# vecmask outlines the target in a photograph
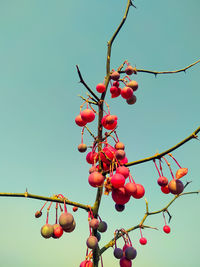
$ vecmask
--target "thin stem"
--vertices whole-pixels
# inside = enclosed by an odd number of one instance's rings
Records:
[[[142,159],[125,164],[126,167],[135,165],[146,162],[151,160],[158,159],[163,158],[161,157],[175,150],[190,140],[194,138],[195,138],[196,134],[200,131],[200,127],[198,127],[192,134],[174,146],[163,152],[159,154]]]
[[[144,221],[146,220],[148,216],[157,214],[167,210],[170,205],[178,198],[185,195],[194,194],[199,194],[200,192],[200,190],[197,191],[194,191],[190,192],[182,193],[178,195],[174,196],[174,198],[163,208],[159,210],[152,212],[148,212],[148,203],[146,199],[145,198],[146,206],[146,212],[144,216],[139,224],[130,228],[126,230],[126,232],[130,232],[139,228],[147,228],[159,230],[157,228],[145,225],[143,225]],[[116,235],[116,237],[111,240],[105,245],[100,249],[100,255],[104,253],[107,249],[114,246],[115,242],[115,240],[119,239],[122,236],[120,235]]]
[[[152,74],[156,75],[161,74],[172,74],[182,72],[186,72],[186,70],[192,67],[200,62],[200,58],[199,60],[195,62],[184,68],[173,71],[155,71],[140,69],[136,69],[137,72],[143,72]]]
[[[0,197],[20,197],[31,198],[41,200],[56,202],[60,203],[64,203],[64,199],[62,199],[58,198],[55,194],[53,197],[48,197],[36,195],[31,194],[26,191],[25,193],[4,193],[0,192]],[[65,202],[69,205],[75,206],[81,208],[81,209],[85,209],[87,212],[90,208],[90,206],[89,205],[85,205],[77,202],[70,201],[67,199],[65,199]]]

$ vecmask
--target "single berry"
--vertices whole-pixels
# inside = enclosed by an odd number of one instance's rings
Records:
[[[188,172],[188,168],[181,168],[177,170],[176,175],[176,179],[179,179],[186,175]]]
[[[44,224],[46,225],[42,226],[41,231],[41,235],[45,238],[47,239],[53,236],[54,229],[52,225],[48,224]]]
[[[54,224],[53,227],[53,231],[54,229],[52,237],[56,239],[61,237],[63,234],[63,228],[58,224]]]
[[[129,87],[132,88],[134,92],[135,91],[138,89],[138,83],[135,81],[133,80],[131,81],[126,84],[128,88]]]
[[[73,212],[76,212],[78,209],[78,207],[74,206],[73,208]]]
[[[73,222],[74,222],[74,218],[72,214],[68,212],[65,212],[61,214],[59,218],[59,223],[63,228],[66,227],[64,228],[68,227],[67,228],[72,226]]]
[[[147,239],[143,237],[141,237],[139,241],[141,245],[146,245],[147,241]]]
[[[98,154],[95,152],[91,152],[93,151],[89,152],[86,156],[86,161],[90,164],[94,164],[94,161],[98,161]]]
[[[171,193],[176,195],[182,193],[184,189],[184,187],[183,183],[179,180],[172,179],[169,183],[168,186],[169,190]]]
[[[123,250],[119,248],[115,248],[113,253],[115,258],[120,259],[123,257]]]
[[[132,265],[132,264],[131,260],[127,259],[126,257],[122,257],[120,260],[120,267],[131,267]]]
[[[106,88],[104,84],[103,83],[99,83],[96,87],[97,92],[102,93],[106,90]]]
[[[128,168],[124,166],[120,166],[116,169],[116,173],[120,173],[121,174],[126,178],[128,177],[130,172]]]
[[[125,257],[130,260],[135,259],[137,255],[137,253],[136,249],[131,246],[129,248],[128,246],[125,250]]]
[[[143,197],[145,193],[145,191],[144,187],[140,184],[136,184],[137,189],[135,193],[132,194],[133,197],[137,199],[139,199]]]
[[[110,181],[111,183],[114,188],[118,188],[123,187],[125,183],[125,179],[124,176],[118,173],[117,173],[112,176]]]
[[[86,243],[87,247],[91,249],[95,249],[97,247],[98,243],[98,241],[96,237],[95,236],[91,236],[87,239]]]
[[[98,187],[102,185],[104,181],[104,176],[99,172],[95,172],[97,171],[93,172],[89,175],[88,180],[89,184],[93,187]]]
[[[169,234],[171,230],[169,226],[167,225],[166,225],[163,227],[163,231],[168,234],[168,232]]]
[[[101,221],[99,224],[99,225],[97,229],[98,231],[102,233],[106,231],[107,229],[107,223],[105,221]]]
[[[121,89],[121,96],[125,99],[130,99],[133,95],[133,89],[129,87],[123,87],[125,88]]]
[[[115,81],[119,80],[120,76],[120,74],[116,71],[114,71],[110,76],[111,79]]]
[[[125,149],[125,145],[121,142],[117,142],[115,145],[115,149],[118,150],[124,150]]]
[[[79,152],[83,153],[84,152],[87,150],[87,145],[85,144],[79,144],[78,147]]]
[[[125,205],[117,204],[115,204],[115,208],[118,212],[122,212],[125,208]]]
[[[137,99],[135,95],[133,94],[131,98],[130,99],[126,99],[127,104],[131,105],[135,104]]]
[[[119,149],[119,151],[118,149],[115,153],[115,157],[116,155],[117,160],[121,160],[125,158],[126,154],[124,150]]]
[[[87,123],[90,122],[92,122],[95,118],[95,114],[93,110],[89,109],[86,109],[82,111],[80,115],[81,115],[82,120]]]
[[[124,186],[126,190],[129,194],[133,196],[136,192],[137,191],[137,187],[135,183],[130,182],[124,185]]]
[[[40,211],[36,211],[35,216],[35,218],[38,218],[42,216],[42,212]]]
[[[157,181],[158,185],[162,186],[166,186],[168,183],[168,179],[166,177],[162,176],[160,176]]]
[[[77,117],[76,115],[75,122],[76,124],[81,127],[85,126],[87,123],[86,121],[82,121],[84,120],[82,119],[80,113]]]
[[[74,232],[74,230],[76,226],[76,224],[74,220],[73,223],[71,225],[67,226],[66,227],[62,226],[63,230],[64,231],[68,233],[71,233],[73,230]]]
[[[112,198],[116,204],[119,204],[123,205],[127,203],[130,199],[130,195],[129,194],[124,187],[122,187],[115,189],[113,187],[112,194]]]
[[[113,84],[113,86],[119,87],[119,81],[114,81]]]
[[[134,68],[130,65],[128,65],[125,70],[125,73],[128,75],[132,75],[134,72]]]
[[[161,191],[165,194],[169,194],[170,192],[168,186],[168,185],[164,186],[161,186]]]
[[[97,229],[99,225],[99,223],[100,223],[98,219],[94,218],[89,222],[90,227],[93,229]]]

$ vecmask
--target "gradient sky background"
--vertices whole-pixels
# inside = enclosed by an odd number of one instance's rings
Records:
[[[71,200],[92,205],[97,191],[88,185],[88,170],[90,166],[85,162],[85,155],[77,152],[77,146],[80,142],[80,128],[75,125],[74,118],[79,112],[81,100],[77,95],[86,93],[85,88],[80,84],[75,66],[77,63],[85,80],[93,88],[104,79],[105,73],[106,44],[120,22],[125,10],[127,0],[78,0],[74,1],[60,0],[10,0],[0,2],[0,164],[1,192],[24,192],[27,186],[29,193],[47,196],[62,193]],[[199,89],[200,65],[196,65],[185,73],[154,77],[153,75],[139,73],[135,78],[140,86],[136,93],[137,103],[131,107],[121,99],[111,99],[109,93],[106,99],[110,105],[111,113],[118,116],[118,134],[121,141],[125,143],[127,156],[132,161],[160,152],[174,145],[189,135],[200,125],[199,114],[200,91]],[[200,37],[199,33],[200,17],[200,2],[196,0],[140,1],[135,1],[137,9],[131,8],[127,21],[113,46],[111,62],[112,68],[116,68],[125,60],[138,67],[153,70],[174,70],[187,66],[200,58]],[[1,219],[0,224],[1,241],[0,246],[1,267],[20,266],[38,267],[42,266],[77,267],[84,258],[86,247],[85,242],[89,234],[86,212],[81,210],[74,214],[77,225],[76,231],[70,234],[66,234],[59,240],[46,240],[40,236],[40,229],[45,222],[45,215],[36,221],[34,214],[44,203],[38,200],[1,197],[0,202]],[[139,254],[134,262],[134,266],[156,267],[199,266],[199,229],[200,217],[199,208],[200,198],[196,195],[182,197],[169,209],[173,217],[171,223],[171,232],[168,236],[162,232],[164,221],[161,214],[149,218],[146,223],[152,226],[158,227],[160,231],[144,230],[143,234],[148,240],[148,244],[142,247],[139,243],[139,231],[131,232],[130,237]],[[102,235],[101,246],[112,238],[114,230],[122,227],[127,228],[139,223],[145,211],[145,199],[129,201],[123,213],[117,213],[114,208],[114,203],[110,197],[104,196],[99,214],[108,224],[108,232]],[[161,193],[156,181],[158,177],[152,161],[131,168],[131,172],[136,182],[144,184],[150,209],[155,210],[162,208],[172,197]],[[186,190],[191,191],[200,189],[199,174],[200,141],[192,140],[173,153],[182,166],[189,168],[189,174],[182,181],[193,180],[192,184]],[[105,266],[119,266],[118,261],[112,256],[113,250],[109,249],[103,256]],[[87,144],[91,144],[90,136],[86,133],[83,139]],[[53,208],[50,217],[50,223],[54,224],[55,212]],[[165,169],[166,176],[170,178],[169,171]],[[90,127],[96,131],[95,122]],[[173,170],[176,171],[176,166],[172,164]]]

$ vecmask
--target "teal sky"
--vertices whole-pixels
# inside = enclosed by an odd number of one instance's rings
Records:
[[[106,45],[122,18],[125,10],[127,0],[75,0],[47,0],[9,0],[0,2],[0,168],[1,192],[24,192],[27,187],[30,193],[47,196],[61,193],[71,200],[92,205],[97,191],[88,185],[88,170],[90,166],[85,162],[85,155],[78,152],[77,147],[81,139],[81,129],[75,125],[74,120],[82,103],[77,94],[86,95],[85,89],[79,82],[75,66],[77,63],[86,82],[95,90],[96,84],[103,81],[105,74]],[[122,98],[111,99],[109,93],[106,98],[112,113],[118,116],[118,134],[121,141],[125,143],[129,162],[160,152],[174,145],[192,133],[200,125],[199,106],[200,94],[199,85],[200,63],[184,73],[155,77],[149,74],[139,73],[135,78],[139,83],[136,105],[128,106]],[[173,70],[182,68],[200,59],[200,37],[199,33],[200,17],[200,2],[196,0],[141,1],[136,0],[137,9],[131,8],[127,21],[113,45],[111,61],[112,68],[116,69],[125,59],[138,68],[153,70]],[[86,240],[89,234],[87,216],[86,212],[81,210],[74,214],[77,225],[76,230],[70,234],[64,234],[60,240],[44,240],[40,234],[40,228],[45,224],[46,214],[36,221],[34,214],[44,203],[38,200],[1,197],[0,202],[1,215],[0,226],[1,239],[0,248],[1,267],[39,267],[44,266],[77,267],[84,258],[86,250]],[[139,243],[139,231],[131,232],[130,237],[138,252],[134,266],[162,267],[199,266],[199,226],[200,222],[199,203],[199,196],[191,195],[178,199],[169,210],[172,215],[171,232],[168,236],[162,232],[164,221],[161,214],[148,219],[146,223],[161,230],[144,230],[143,234],[148,240],[148,244],[142,247]],[[115,229],[131,227],[139,223],[145,211],[145,200],[131,200],[123,213],[116,213],[111,196],[103,196],[100,215],[108,224],[108,232],[102,235],[100,247],[111,239]],[[150,209],[155,210],[162,208],[172,197],[161,193],[156,181],[158,177],[152,161],[131,168],[131,173],[137,182],[144,185]],[[189,174],[181,181],[193,180],[187,191],[200,190],[199,173],[200,141],[192,140],[173,153],[182,166],[189,168]],[[105,266],[119,266],[118,261],[112,256],[113,250],[109,249],[103,256]],[[90,145],[92,140],[86,132],[83,140]],[[55,212],[53,207],[50,216],[50,223],[54,224]],[[90,126],[96,134],[95,121]],[[166,176],[170,178],[169,171],[164,169]],[[176,172],[176,166],[172,163],[172,169]]]

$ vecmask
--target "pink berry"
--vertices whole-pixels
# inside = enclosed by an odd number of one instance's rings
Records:
[[[116,173],[120,173],[121,174],[126,178],[128,177],[130,172],[128,168],[124,166],[120,166],[116,169]]]
[[[114,98],[118,97],[121,93],[121,89],[119,87],[113,86],[110,88],[111,97]]]
[[[80,113],[77,117],[76,115],[75,122],[76,124],[81,127],[85,126],[87,123],[87,122],[82,120]]]
[[[104,84],[103,83],[99,83],[96,87],[97,92],[102,93],[106,90],[106,88]]]
[[[55,238],[59,238],[63,235],[63,231],[62,227],[58,224],[54,224],[53,227],[54,230],[53,235],[52,237]]]
[[[89,152],[86,157],[86,161],[90,164],[94,164],[94,161],[98,161],[98,154],[95,152]]]
[[[168,234],[169,234],[171,230],[169,226],[167,225],[166,225],[163,227],[163,231]]]
[[[106,146],[103,148],[101,153],[100,154],[101,161],[102,161],[107,164],[110,164],[113,159],[114,159],[115,153],[116,150],[111,146],[107,146],[109,145]]]
[[[91,122],[95,119],[95,115],[94,111],[93,111],[89,109],[86,109],[81,112],[81,116],[82,120],[86,122],[86,123]]]
[[[123,175],[119,174],[115,174],[111,177],[111,181],[110,181],[111,183],[114,188],[118,188],[123,187],[125,183],[125,179]]]
[[[104,176],[99,172],[93,172],[89,175],[88,180],[89,184],[93,187],[98,187],[102,185],[104,181]]]
[[[162,176],[160,176],[157,181],[158,185],[162,186],[166,186],[168,183],[168,179],[166,177]]]
[[[125,184],[124,186],[127,192],[131,195],[133,195],[137,190],[136,184],[134,183],[128,182],[130,183]]]
[[[143,237],[141,237],[139,241],[141,245],[146,245],[147,243],[147,239]]]
[[[127,203],[130,199],[130,196],[124,187],[122,187],[115,189],[113,187],[112,194],[112,199],[113,199],[115,203],[123,205]]]
[[[145,193],[145,191],[144,187],[140,184],[136,184],[137,189],[135,193],[132,194],[133,197],[137,199],[139,199],[143,197]]]
[[[123,87],[125,88],[121,89],[121,96],[125,99],[129,99],[133,96],[133,92],[132,88],[128,87]]]
[[[120,150],[124,150],[125,149],[125,145],[121,142],[117,142],[115,145],[115,149]]]
[[[109,125],[106,121],[106,118],[111,115],[106,115],[102,118],[101,122],[104,128],[109,130],[113,130],[117,125],[117,116],[113,115],[111,116],[114,116],[114,122],[113,123],[109,123]]]

